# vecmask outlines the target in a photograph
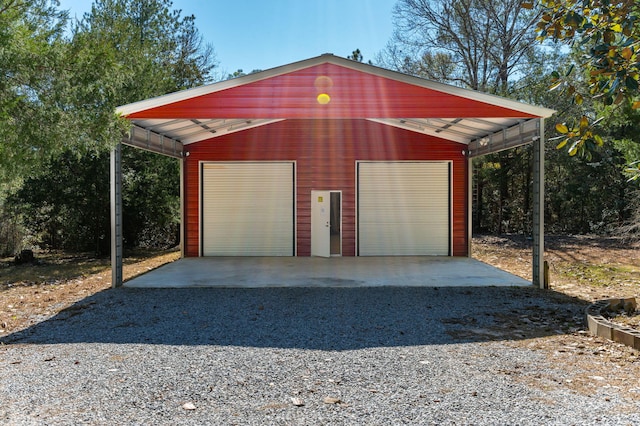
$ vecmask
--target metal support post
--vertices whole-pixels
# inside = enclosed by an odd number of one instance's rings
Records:
[[[467,236],[468,242],[467,257],[472,257],[472,247],[473,225],[473,175],[474,171],[473,160],[467,153],[467,184],[468,188],[467,199],[468,206],[467,207]]]
[[[184,202],[185,194],[184,175],[186,163],[186,157],[182,157],[184,158],[179,159],[180,165],[180,240],[181,258],[185,258],[185,206]]]
[[[533,239],[533,264],[532,279],[533,285],[543,288],[548,288],[544,278],[544,215],[544,159],[545,148],[544,129],[544,118],[539,119],[539,139],[533,141],[533,225],[532,229]]]
[[[122,233],[122,169],[121,165],[122,161],[122,144],[118,143],[111,152],[110,161],[110,193],[111,215],[111,253],[112,275],[112,288],[120,287],[123,283],[123,256]]]

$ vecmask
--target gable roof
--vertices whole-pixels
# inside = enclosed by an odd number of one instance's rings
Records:
[[[287,119],[307,118],[366,119],[470,145],[480,145],[485,138],[491,146],[493,138],[502,139],[504,148],[530,142],[534,133],[539,134],[538,119],[551,116],[555,111],[491,95],[419,78],[327,54],[313,58],[234,79],[211,84],[142,101],[119,107],[116,112],[130,119],[135,129],[125,143],[141,146],[145,138],[148,150],[159,141],[172,143],[175,151],[180,151],[182,146],[230,133]],[[515,136],[517,140],[506,143]]]

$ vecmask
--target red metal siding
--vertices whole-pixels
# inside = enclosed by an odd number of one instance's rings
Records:
[[[453,160],[453,256],[467,256],[467,161],[462,153],[464,145],[364,120],[288,120],[188,145],[185,171],[186,189],[185,200],[186,256],[199,256],[199,161],[296,161],[297,209],[297,255],[309,257],[311,242],[311,190],[342,190],[343,240],[342,254],[346,256],[354,256],[356,249],[356,169],[356,160],[388,161],[401,160]]]
[[[312,118],[401,118],[424,117],[532,117],[532,115],[502,107],[354,70],[334,64],[325,63],[319,65],[258,81],[130,114],[127,118],[246,118],[295,118],[299,119]],[[327,104],[320,104],[316,97],[321,93],[326,93],[331,99]]]

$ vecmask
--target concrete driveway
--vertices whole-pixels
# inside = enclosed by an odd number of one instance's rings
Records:
[[[202,258],[184,258],[123,283],[125,287],[152,288],[208,287],[231,288],[304,287],[375,287],[388,286],[411,287],[463,287],[502,286],[529,286],[531,282],[471,258],[457,257],[339,257],[329,258],[307,257],[206,257]]]

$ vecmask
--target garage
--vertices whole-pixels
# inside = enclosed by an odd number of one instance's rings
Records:
[[[180,162],[182,255],[186,257],[267,256],[323,257],[390,256],[471,256],[473,158],[532,143],[532,209],[534,246],[533,281],[539,285],[543,270],[544,194],[544,118],[553,115],[552,110],[412,76],[327,54],[279,67],[119,107],[116,111],[132,124],[122,143],[176,158]],[[114,287],[121,283],[122,214],[121,191],[121,150],[119,145],[111,154]],[[314,215],[314,208],[325,209],[326,216]]]
[[[202,244],[202,256],[295,256],[294,231],[294,162],[289,162],[201,162]]]
[[[358,251],[360,256],[427,255],[451,255],[451,163],[447,161],[430,161],[426,162],[358,162]]]

